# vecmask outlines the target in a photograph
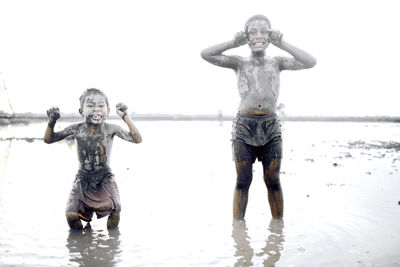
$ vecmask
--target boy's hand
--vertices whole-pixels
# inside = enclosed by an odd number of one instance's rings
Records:
[[[237,33],[236,34],[234,37],[234,47],[238,47],[244,45],[248,43],[246,34],[242,31]]]
[[[48,110],[47,111],[47,115],[49,119],[49,122],[53,122],[57,121],[60,117],[60,112],[58,107],[53,107]]]
[[[118,103],[116,106],[116,110],[118,115],[119,115],[123,120],[126,115],[127,115],[127,111],[128,107],[124,104],[122,103]]]
[[[276,46],[279,47],[282,45],[282,40],[283,34],[278,30],[274,30],[274,29],[269,32],[269,36],[268,38],[270,42],[271,43]]]

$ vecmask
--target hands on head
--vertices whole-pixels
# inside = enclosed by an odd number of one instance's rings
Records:
[[[268,41],[274,45],[278,47],[282,44],[283,34],[278,30],[273,29],[269,31],[269,34]]]
[[[268,38],[267,40],[274,45],[278,47],[282,44],[283,35],[279,30],[271,29],[272,30],[268,31]],[[246,35],[247,34],[243,31],[239,31],[241,32],[236,33],[233,40],[234,40],[234,47],[238,47],[249,43],[250,42]]]
[[[234,37],[234,46],[237,47],[244,45],[248,43],[248,40],[246,35],[244,31],[239,31],[241,32],[236,33]]]

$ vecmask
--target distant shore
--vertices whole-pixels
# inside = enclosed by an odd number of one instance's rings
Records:
[[[136,121],[232,121],[235,117],[235,115],[209,114],[197,114],[193,115],[183,114],[131,114],[131,117]],[[400,122],[400,117],[380,116],[298,116],[282,115],[280,117],[281,121],[317,121],[325,122],[329,121],[336,122]],[[1,125],[47,121],[47,117],[45,114],[23,113],[10,114],[4,113],[0,113],[0,125]],[[81,121],[82,117],[78,114],[61,114],[61,121],[69,121],[73,122],[77,121]],[[109,119],[118,119],[118,116],[112,115]]]

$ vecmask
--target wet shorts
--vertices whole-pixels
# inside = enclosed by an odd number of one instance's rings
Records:
[[[105,168],[97,171],[89,172],[80,169],[73,184],[73,186],[68,201],[66,209],[67,212],[75,212],[79,214],[80,218],[86,221],[90,221],[95,211],[98,218],[100,218],[108,215],[113,211],[120,211],[121,209],[119,192],[115,181],[114,176],[109,168]]]
[[[246,115],[238,113],[236,118],[233,123],[232,136],[233,159],[238,162],[247,161],[255,162],[256,157],[260,162],[264,159],[282,158],[282,137],[279,119],[276,114],[260,115]]]

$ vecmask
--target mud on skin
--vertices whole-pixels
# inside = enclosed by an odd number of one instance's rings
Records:
[[[117,113],[124,121],[130,130],[128,131],[117,125],[103,122],[107,119],[110,110],[108,104],[108,100],[104,93],[97,89],[92,88],[86,90],[80,98],[81,104],[79,112],[84,118],[84,122],[71,125],[59,132],[54,132],[54,127],[56,122],[60,117],[60,110],[56,107],[50,108],[47,113],[49,119],[44,138],[44,142],[51,143],[59,141],[71,136],[76,140],[78,156],[80,167],[79,173],[83,170],[88,179],[99,173],[106,175],[107,177],[101,177],[101,180],[108,177],[108,173],[113,176],[109,169],[109,165],[113,138],[117,136],[124,140],[135,143],[140,143],[142,139],[139,132],[127,114],[127,106],[121,103],[116,106]],[[68,201],[66,216],[70,228],[82,228],[81,218],[79,218],[80,212],[84,212],[88,209],[89,214],[96,212],[98,216],[102,216],[109,215],[107,226],[111,228],[118,226],[120,206],[118,189],[115,182],[115,190],[111,192],[106,188],[102,181],[97,182],[94,189],[85,187],[85,190],[82,190],[82,180],[76,179]],[[104,210],[103,201],[109,204],[108,197],[111,198],[112,205]],[[97,201],[91,207],[83,205],[93,199]],[[76,188],[81,189],[77,194]],[[110,213],[107,212],[110,207]],[[74,185],[79,182],[78,186]],[[96,207],[101,206],[101,209]]]
[[[252,116],[250,120],[256,122],[256,116],[260,115],[267,116],[276,113],[280,82],[280,71],[285,70],[299,70],[313,67],[317,62],[311,55],[283,40],[283,34],[277,30],[271,29],[271,24],[268,18],[262,15],[254,15],[247,20],[243,31],[238,32],[233,39],[204,49],[201,53],[202,58],[214,65],[232,69],[236,73],[237,85],[240,97],[240,101],[238,117],[245,114]],[[268,196],[272,217],[279,218],[283,216],[283,197],[279,179],[280,158],[274,158],[270,163],[263,162],[264,174],[264,180],[268,189]],[[252,161],[245,164],[242,160],[235,160],[237,175],[237,184],[235,190],[233,208],[234,218],[242,219],[245,213],[248,197],[248,188],[251,182],[251,171]],[[235,55],[228,55],[222,54],[226,51],[247,44],[252,54],[246,58]],[[290,54],[292,57],[268,57],[265,52],[270,43]],[[250,146],[257,135],[246,130],[245,139],[249,139],[245,144]],[[254,152],[259,147],[270,146],[268,141],[248,149]],[[237,153],[237,158],[241,159],[244,153]],[[234,124],[233,136],[239,124]],[[231,141],[235,141],[234,135]]]

